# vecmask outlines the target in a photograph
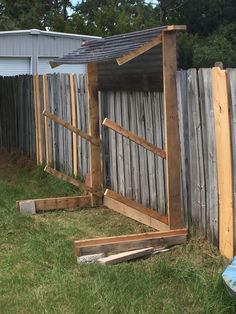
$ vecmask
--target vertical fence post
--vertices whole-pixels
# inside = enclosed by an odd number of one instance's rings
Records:
[[[51,134],[49,126],[49,120],[45,115],[44,119],[45,127],[45,144],[46,160],[46,164],[50,164],[52,163],[51,148],[50,142],[51,140]],[[44,106],[44,110],[49,110],[48,90],[48,82],[47,75],[43,75],[43,92]]]
[[[218,181],[219,209],[219,247],[221,254],[230,259],[233,257],[234,250],[233,221],[233,198],[232,157],[231,144],[230,127],[229,110],[227,86],[226,71],[222,70],[219,68],[212,68],[212,75],[213,101],[214,111],[216,144],[217,167]]]
[[[99,113],[98,90],[98,68],[97,64],[87,64],[87,83],[88,105],[88,129],[89,135],[96,138],[100,139],[99,132]],[[95,145],[89,142],[89,167],[90,177],[89,179],[91,187],[99,191],[102,189],[102,167],[101,154],[101,150],[100,146]],[[101,199],[94,195],[93,194],[92,206],[101,204]]]
[[[40,114],[40,98],[39,89],[39,79],[38,75],[34,75],[34,91],[35,109],[35,116],[36,134],[37,134],[36,137],[37,157],[37,164],[42,164],[43,160],[42,155],[42,135]]]
[[[70,86],[71,104],[71,109],[72,121],[72,125],[75,127],[77,127],[77,116],[76,103],[75,84],[74,74],[70,74]],[[75,177],[78,176],[78,140],[77,135],[73,133],[72,138],[73,156],[73,173]]]
[[[166,162],[167,192],[167,201],[169,221],[170,229],[175,229],[183,227],[181,205],[181,192],[180,187],[181,183],[180,172],[180,143],[178,125],[178,115],[177,100],[176,79],[177,63],[176,52],[176,32],[172,31],[170,32],[163,32],[163,40],[162,44],[163,54],[163,74],[164,96],[164,108],[165,130],[166,151],[167,155]]]

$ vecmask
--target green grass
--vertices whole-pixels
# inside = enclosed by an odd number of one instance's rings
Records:
[[[77,265],[73,249],[73,240],[106,235],[114,235],[141,232],[148,230],[145,226],[141,225],[105,209],[90,209],[74,211],[61,211],[38,215],[31,217],[24,216],[17,212],[15,206],[15,200],[22,199],[78,194],[78,190],[45,174],[40,168],[36,169],[26,162],[22,165],[16,158],[3,154],[0,158],[0,313],[94,313],[224,313],[236,313],[236,307],[228,295],[222,283],[220,275],[227,263],[214,248],[199,238],[192,239],[186,246],[182,246],[170,252],[144,260],[107,267],[99,265]]]

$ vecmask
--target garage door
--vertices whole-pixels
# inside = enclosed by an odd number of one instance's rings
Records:
[[[29,74],[31,73],[30,58],[23,58],[11,57],[13,58],[5,57],[0,57],[0,76],[11,76],[23,74]]]
[[[52,69],[49,63],[51,61],[56,58],[46,58],[40,57],[42,58],[38,58],[38,74],[57,73],[68,73],[85,74],[86,72],[86,66],[84,65],[62,65],[58,67]]]

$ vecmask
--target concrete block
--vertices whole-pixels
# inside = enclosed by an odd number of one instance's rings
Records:
[[[33,200],[30,200],[26,201],[20,201],[19,204],[20,212],[23,214],[33,215],[37,213],[36,212],[35,201]]]
[[[85,264],[94,263],[99,259],[105,257],[105,254],[104,253],[100,253],[98,254],[86,255],[82,256],[78,256],[77,259],[78,264],[82,264],[83,263]]]

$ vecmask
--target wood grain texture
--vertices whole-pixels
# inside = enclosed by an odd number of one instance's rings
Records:
[[[118,124],[111,120],[107,118],[105,118],[103,122],[103,125],[110,128],[123,136],[124,136],[129,139],[135,143],[156,154],[163,158],[166,158],[166,152],[149,142],[144,138],[122,127]]]
[[[119,252],[143,248],[148,247],[158,247],[169,246],[186,243],[188,233],[186,229],[180,229],[176,230],[172,230],[159,232],[152,232],[137,234],[126,235],[110,237],[98,238],[93,239],[81,240],[74,241],[75,251],[77,256],[83,255],[94,254],[101,252],[107,253],[114,252]]]
[[[217,159],[218,186],[219,204],[219,247],[221,254],[230,259],[233,257],[234,249],[233,220],[233,189],[232,166],[232,157],[231,142],[230,129],[229,108],[227,90],[226,72],[217,68],[212,68],[212,83],[213,99],[215,122],[216,149]]]
[[[100,264],[105,265],[114,265],[120,263],[125,262],[139,258],[147,256],[149,256],[153,253],[154,249],[153,247],[149,247],[149,248],[142,249],[129,251],[128,252],[124,252],[113,255],[107,257],[99,258],[97,262]]]
[[[177,95],[176,86],[176,72],[177,68],[176,59],[176,32],[163,32],[163,72],[164,94],[165,131],[166,151],[167,156],[166,163],[167,191],[167,200],[169,223],[171,229],[181,228],[183,226],[181,205],[180,176],[180,145],[178,123]]]
[[[87,64],[87,78],[88,112],[88,132],[90,137],[94,138],[98,141],[100,140],[99,127],[99,115],[98,92],[98,69],[97,64]],[[101,150],[100,146],[95,145],[91,141],[89,144],[89,163],[90,179],[91,187],[96,190],[101,191],[103,182],[102,177],[102,165]],[[101,204],[101,199],[97,198],[94,198],[94,204]]]
[[[227,73],[229,92],[229,97],[230,115],[231,135],[232,150],[233,168],[233,184],[234,204],[234,243],[236,243],[236,69],[229,69],[228,68]],[[234,255],[236,252],[236,248],[234,248]]]
[[[77,127],[77,114],[76,110],[77,110],[76,106],[75,87],[74,74],[70,74],[70,86],[71,104],[71,110],[72,122],[72,126]],[[76,134],[73,134],[72,138],[73,156],[73,170],[74,176],[77,176],[78,174],[78,142]]]
[[[140,204],[133,201],[129,199],[126,199],[114,192],[107,190],[104,195],[103,205],[119,213],[137,221],[140,222],[157,230],[169,230],[169,226],[165,223],[161,222],[164,220],[167,221],[166,217],[159,215],[154,211],[146,208]]]
[[[80,207],[80,208],[91,207],[91,197],[88,195],[84,196],[74,196],[62,197],[52,198],[38,199],[30,200],[35,203],[35,207],[37,212],[41,212],[54,210],[63,209],[77,208]],[[16,204],[17,209],[19,206],[19,202],[25,202],[26,200],[22,201],[17,201]]]

